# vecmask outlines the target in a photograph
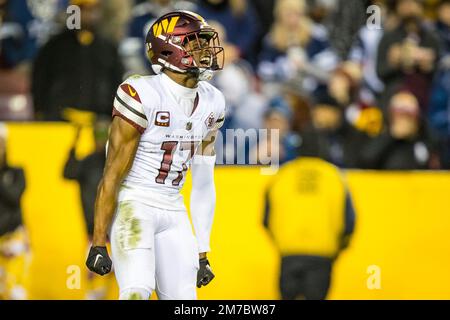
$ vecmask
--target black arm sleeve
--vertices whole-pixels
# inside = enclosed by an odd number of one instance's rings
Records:
[[[79,180],[80,173],[80,169],[81,161],[77,160],[75,156],[75,149],[71,149],[69,155],[69,157],[65,165],[63,174],[64,178],[74,180]]]

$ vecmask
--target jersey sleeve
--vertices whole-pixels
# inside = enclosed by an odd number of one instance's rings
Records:
[[[142,101],[140,97],[136,86],[131,79],[126,79],[118,88],[114,100],[112,116],[117,116],[121,118],[126,121],[138,130],[142,134],[148,126],[148,122],[147,118]]]

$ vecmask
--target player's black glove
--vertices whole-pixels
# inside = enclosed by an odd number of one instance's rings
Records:
[[[86,265],[90,271],[91,271],[103,276],[111,271],[112,263],[107,251],[106,247],[96,246],[90,249],[86,263]]]
[[[215,277],[210,267],[209,262],[207,258],[203,258],[199,260],[199,269],[197,275],[197,286],[199,289],[202,285],[205,286]]]

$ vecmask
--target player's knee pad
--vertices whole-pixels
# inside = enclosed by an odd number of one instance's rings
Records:
[[[128,288],[126,289],[121,291],[119,296],[119,300],[148,300],[151,294],[151,292],[143,288]]]

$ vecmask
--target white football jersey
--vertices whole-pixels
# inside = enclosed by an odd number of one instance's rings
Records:
[[[183,185],[188,168],[197,149],[209,132],[218,128],[223,124],[225,111],[225,101],[222,93],[208,82],[200,81],[196,89],[191,89],[178,84],[164,74],[152,76],[133,76],[124,81],[119,87],[114,101],[113,116],[118,116],[132,125],[141,133],[141,137],[133,164],[124,182],[119,195],[119,201],[128,200],[140,201],[149,205],[169,210],[182,210],[184,206],[180,190]]]

